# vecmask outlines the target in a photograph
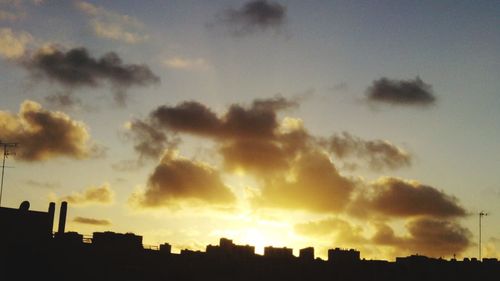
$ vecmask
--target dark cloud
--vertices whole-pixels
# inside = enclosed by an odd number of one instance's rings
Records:
[[[326,142],[326,146],[337,158],[342,159],[353,157],[366,161],[371,169],[378,171],[385,169],[395,169],[410,166],[411,164],[411,155],[402,149],[387,141],[381,140],[364,140],[358,137],[352,135],[347,132],[342,132],[342,134],[335,134]]]
[[[172,152],[167,152],[156,167],[154,171],[149,177],[147,186],[144,190],[134,193],[130,199],[130,203],[134,206],[138,207],[147,208],[168,207],[175,206],[181,201],[199,201],[210,204],[221,205],[226,205],[234,203],[235,197],[228,187],[224,185],[218,172],[214,169],[205,164],[174,156]]]
[[[79,217],[80,216],[73,218],[73,222],[79,223],[82,224],[86,224],[98,226],[107,226],[111,225],[111,221],[110,221],[106,219],[97,219],[93,218]]]
[[[204,105],[193,101],[185,102],[173,107],[169,106],[161,106],[159,107],[151,113],[151,118],[161,126],[163,126],[175,132],[191,133],[193,134],[211,136],[220,134],[221,121],[213,111]]]
[[[119,104],[124,104],[126,97],[125,90],[133,86],[145,86],[157,83],[161,80],[154,74],[147,65],[129,64],[124,64],[119,56],[115,52],[110,52],[105,54],[99,58],[95,58],[90,55],[87,49],[82,47],[66,50],[53,46],[48,48],[43,48],[37,51],[32,56],[25,56],[21,63],[36,79],[46,79],[52,82],[56,82],[71,89],[81,87],[96,87],[100,85],[104,82],[111,84],[115,90],[115,101]]]
[[[436,98],[435,97],[431,85],[427,84],[417,77],[413,80],[396,80],[385,78],[373,81],[373,84],[367,90],[367,96],[368,100],[396,105],[412,105],[427,106],[435,103]]]
[[[183,133],[204,137],[216,140],[220,145],[219,149],[226,161],[227,168],[233,170],[243,165],[249,167],[258,169],[260,164],[276,164],[282,167],[287,160],[282,158],[289,158],[285,154],[290,152],[291,147],[298,137],[296,133],[278,134],[279,124],[276,112],[297,106],[297,102],[278,96],[269,99],[257,99],[249,106],[234,104],[230,106],[227,112],[219,116],[205,105],[192,101],[182,103],[176,106],[161,106],[151,112],[150,116],[143,120],[134,120],[128,124],[129,134],[135,143],[134,149],[143,157],[157,158],[165,149],[174,147],[180,141],[174,136]],[[274,161],[269,162],[250,153],[261,153],[264,149],[270,158],[274,156]]]
[[[0,111],[0,140],[7,142],[18,142],[19,146],[16,149],[16,159],[28,161],[40,161],[62,156],[79,159],[95,156],[105,151],[101,148],[88,142],[90,137],[85,124],[73,120],[67,115],[61,112],[49,111],[42,108],[40,104],[27,100],[22,103],[18,115],[14,115],[8,112]]]
[[[467,229],[461,226],[457,222],[426,218],[419,218],[406,223],[407,235],[397,236],[394,232],[392,228],[384,224],[378,224],[376,234],[371,239],[374,244],[379,245],[392,246],[400,252],[408,254],[420,254],[433,257],[444,257],[462,253],[472,244],[471,241],[472,233]]]
[[[99,204],[107,205],[112,203],[114,199],[114,192],[109,185],[106,183],[100,186],[91,186],[81,192],[75,192],[68,196],[63,197],[60,199],[66,201],[73,205]]]
[[[268,138],[274,136],[274,130],[278,129],[277,111],[297,106],[297,102],[288,100],[280,96],[269,99],[256,99],[249,108],[236,104],[231,105],[228,111],[223,115],[219,117],[209,108],[204,105],[194,101],[182,103],[176,106],[162,106],[158,108],[151,113],[151,121],[174,132],[182,133],[186,133],[214,138],[236,139],[249,138]]]
[[[126,124],[127,129],[126,136],[134,141],[134,150],[140,155],[140,160],[147,159],[158,159],[163,153],[166,148],[174,148],[177,146],[178,140],[172,137],[168,137],[166,133],[159,128],[159,126],[148,120],[144,121],[140,120],[134,120]]]
[[[369,190],[364,190],[354,202],[351,208],[353,213],[357,215],[380,215],[394,217],[428,216],[440,218],[446,218],[461,217],[466,215],[465,209],[459,205],[456,198],[448,195],[431,186],[423,185],[417,182],[405,181],[400,179],[387,177],[380,179],[371,186]]]
[[[265,31],[269,29],[277,30],[285,24],[286,20],[286,7],[279,3],[263,0],[254,0],[246,3],[241,7],[237,9],[231,8],[218,15],[217,20],[220,23],[225,25],[233,35],[238,36],[246,35],[260,31]]]
[[[267,175],[272,169],[275,173],[287,169],[289,165],[288,156],[281,146],[274,142],[254,140],[252,141],[243,140],[239,141],[229,142],[220,147],[219,152],[223,157],[226,171],[238,171],[242,170],[254,172],[260,175]]]

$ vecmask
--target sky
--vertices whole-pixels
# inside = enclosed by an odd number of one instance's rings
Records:
[[[299,248],[314,246],[318,257],[326,257],[327,248],[354,248],[361,251],[361,258],[394,260],[398,256],[417,254],[445,258],[478,256],[478,213],[483,210],[482,255],[500,258],[500,189],[498,170],[500,163],[500,3],[496,1],[172,1],[94,1],[0,0],[0,141],[19,144],[7,158],[1,206],[17,208],[22,201],[29,200],[33,210],[46,210],[50,202],[69,201],[67,230],[89,235],[97,231],[132,232],[143,236],[144,245],[172,244],[174,252],[183,249],[203,250],[206,244],[216,244],[222,236],[241,244],[255,245],[258,254],[267,246]]]

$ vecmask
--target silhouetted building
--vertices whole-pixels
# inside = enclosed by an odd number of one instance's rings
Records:
[[[108,232],[93,232],[92,244],[95,248],[100,250],[125,251],[138,251],[143,249],[142,240],[142,236],[139,236],[132,233],[126,233],[124,234],[120,233]]]
[[[438,261],[437,259],[431,258],[424,256],[416,254],[417,255],[412,255],[405,257],[397,257],[396,259],[396,263],[405,264],[421,264]]]
[[[348,249],[344,249],[337,248],[333,249],[329,249],[328,252],[328,260],[329,262],[338,263],[351,263],[360,261],[360,252],[356,250],[352,249],[346,250]]]
[[[160,253],[165,254],[171,254],[171,245],[168,243],[164,243],[159,246],[159,249]]]
[[[276,258],[292,258],[293,256],[293,249],[285,247],[281,248],[269,246],[264,248],[264,255],[265,257]]]
[[[488,264],[498,264],[498,259],[496,258],[483,258],[482,261],[483,263]]]
[[[29,247],[39,244],[45,244],[49,242],[52,237],[52,232],[54,217],[55,203],[50,203],[49,205],[48,212],[32,211],[28,209],[30,205],[28,201],[23,201],[19,209],[0,207],[0,248],[5,249],[8,247],[16,247],[20,246]]]
[[[249,257],[255,255],[255,249],[253,246],[245,245],[235,245],[231,239],[221,238],[218,246],[210,245],[206,246],[206,254],[213,256],[229,258],[236,258]]]
[[[308,247],[306,248],[300,249],[299,254],[299,258],[306,260],[314,260],[314,248],[312,247]]]
[[[80,234],[76,232],[66,232],[62,233],[56,233],[54,237],[56,242],[61,245],[68,247],[75,247],[82,246],[83,244],[83,235]]]

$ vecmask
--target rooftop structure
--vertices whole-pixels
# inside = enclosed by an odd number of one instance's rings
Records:
[[[351,263],[360,261],[360,252],[356,250],[352,249],[344,249],[337,248],[333,249],[329,249],[328,252],[328,260],[329,262],[338,263]]]

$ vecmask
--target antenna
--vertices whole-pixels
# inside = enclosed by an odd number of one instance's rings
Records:
[[[483,216],[487,216],[489,214],[483,211],[480,211],[479,214],[479,261],[482,261],[481,250],[481,234],[482,236],[481,230],[482,232],[481,227],[482,227],[481,222]]]
[[[13,148],[17,146],[19,144],[17,143],[5,143],[0,140],[0,146],[4,147],[3,148],[3,153],[2,172],[1,176],[0,193],[0,207],[1,205],[1,204],[3,189],[4,176],[5,164],[6,158],[10,155],[15,155],[15,153],[10,151],[9,152],[9,148]]]

